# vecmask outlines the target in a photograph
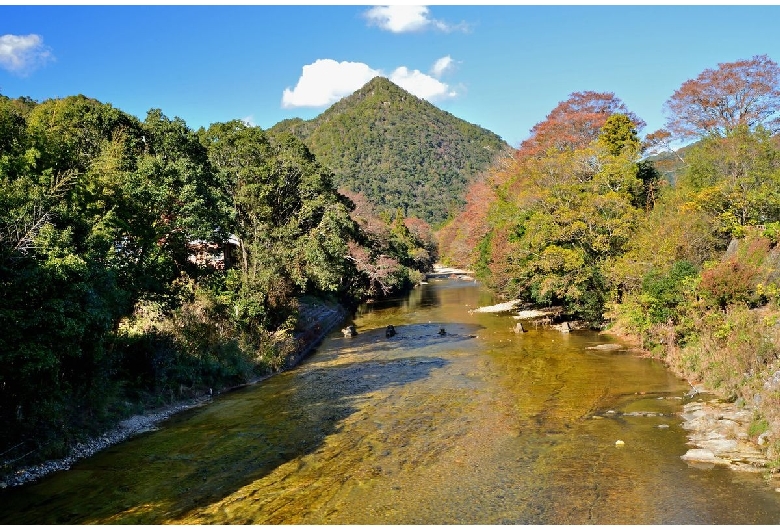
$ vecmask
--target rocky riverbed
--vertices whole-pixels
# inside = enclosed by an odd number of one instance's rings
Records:
[[[768,432],[759,434],[754,442],[748,434],[754,415],[750,408],[741,408],[733,403],[728,403],[714,398],[702,399],[685,404],[681,415],[684,421],[682,427],[688,431],[689,445],[693,446],[681,458],[689,463],[701,466],[724,465],[736,471],[761,472],[770,474],[772,460],[767,453],[767,438],[772,434]]]

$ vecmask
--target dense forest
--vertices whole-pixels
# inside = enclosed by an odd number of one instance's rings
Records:
[[[193,132],[181,119],[169,119],[159,110],[151,110],[143,121],[107,104],[82,96],[36,101],[0,96],[0,456],[3,472],[27,462],[64,455],[75,442],[140,409],[244,382],[281,368],[297,346],[295,332],[302,299],[348,304],[398,291],[418,283],[437,255],[429,225],[420,220],[376,213],[359,193],[348,197],[335,189],[332,173],[319,163],[301,141],[287,133],[271,134],[237,121],[214,124]]]
[[[379,77],[311,121],[287,120],[266,131],[235,120],[195,130],[153,108],[143,120],[83,95],[39,101],[0,96],[0,463],[5,471],[26,462],[64,455],[74,443],[143,408],[217,388],[232,386],[283,368],[296,347],[300,310],[311,299],[348,305],[400,291],[421,281],[436,259],[470,269],[499,296],[533,307],[558,307],[563,318],[627,337],[692,381],[700,381],[727,398],[753,405],[757,413],[751,435],[780,430],[780,259],[780,66],[764,55],[709,68],[684,84],[666,100],[667,127],[640,137],[645,124],[613,92],[577,92],[554,108],[517,149],[511,151],[497,136],[446,114]],[[447,221],[435,235],[430,227]]]
[[[465,188],[475,177],[510,147],[494,133],[460,119],[411,94],[383,77],[376,77],[353,94],[342,99],[312,120],[285,120],[272,127],[270,131],[287,131],[299,137],[316,156],[319,161],[333,170],[336,185],[362,194],[381,211],[394,213],[399,210],[406,217],[417,217],[436,227],[462,208]]]
[[[438,233],[443,261],[474,268],[480,278],[503,297],[536,307],[561,307],[562,317],[629,337],[689,380],[701,382],[728,399],[756,406],[756,417],[750,435],[780,431],[780,157],[780,67],[765,55],[709,68],[684,84],[666,100],[666,128],[638,138],[644,123],[613,93],[579,92],[554,108],[512,155],[482,174],[469,188],[467,207]],[[684,149],[671,149],[675,142],[687,142]],[[773,448],[780,465],[780,443]]]

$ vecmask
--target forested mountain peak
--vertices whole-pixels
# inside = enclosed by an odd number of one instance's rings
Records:
[[[403,102],[409,99],[414,101],[414,103],[429,107],[439,111],[444,112],[425,100],[415,96],[405,90],[385,77],[377,76],[370,81],[351,95],[340,100],[333,105],[315,120],[321,121],[326,120],[337,114],[347,111],[357,105],[364,104],[373,105],[377,104],[387,106],[394,101]]]
[[[299,119],[284,120],[270,129],[269,133],[290,132],[303,140],[319,161],[334,171],[334,181],[339,187],[362,193],[381,209],[391,213],[400,210],[405,217],[415,216],[434,224],[444,221],[450,212],[462,207],[464,190],[479,172],[487,168],[501,152],[510,147],[499,136],[483,128],[460,119],[428,102],[413,95],[384,77],[375,77],[360,89],[336,103],[314,119],[306,121]]]

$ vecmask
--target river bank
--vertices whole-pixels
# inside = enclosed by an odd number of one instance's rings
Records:
[[[681,458],[693,466],[706,467],[721,465],[738,472],[764,473],[767,479],[772,479],[776,488],[780,492],[780,477],[776,476],[778,455],[774,454],[770,442],[774,435],[770,430],[752,433],[758,411],[745,400],[731,401],[725,400],[699,381],[692,380],[666,362],[667,369],[687,382],[692,388],[684,397],[688,402],[684,404],[680,415],[683,420],[682,426],[687,432],[688,444],[691,448]],[[608,330],[601,332],[628,345],[630,351],[639,356],[650,358],[656,357],[650,352],[644,349],[637,338],[620,330]]]
[[[679,373],[666,363],[667,369],[691,385],[691,390],[679,398],[685,401],[679,414],[683,421],[682,426],[687,432],[688,444],[691,448],[681,458],[692,466],[705,467],[721,465],[738,472],[762,473],[778,482],[775,486],[780,492],[780,479],[776,478],[777,455],[773,455],[769,441],[773,435],[771,431],[751,433],[757,412],[745,402],[729,402],[718,397],[716,393],[706,388],[699,382],[686,379],[684,374]],[[564,332],[576,329],[573,324],[564,327],[554,323],[558,315],[555,309],[543,310],[520,310],[521,300],[513,300],[474,309],[470,313],[505,313],[515,320],[525,321],[535,326],[541,325]],[[637,356],[651,358],[652,353],[642,348],[640,342],[633,337],[617,330],[608,330],[600,332],[621,342],[621,347],[611,344],[595,346],[588,349],[616,350],[625,351]],[[522,325],[517,329],[525,331]]]
[[[73,464],[111,446],[118,444],[136,435],[157,429],[157,425],[180,412],[202,406],[212,401],[215,395],[258,383],[278,373],[274,373],[254,378],[239,386],[208,391],[202,395],[148,411],[120,421],[117,426],[101,435],[80,443],[73,447],[67,457],[17,469],[0,479],[0,489],[17,486],[34,481],[52,473],[69,469]],[[319,344],[327,334],[340,324],[347,315],[347,311],[341,305],[310,301],[302,305],[299,318],[299,328],[302,330],[294,335],[299,345],[297,349],[288,359],[281,371],[293,368]]]
[[[780,478],[775,475],[778,456],[771,454],[769,439],[773,434],[769,431],[750,435],[757,411],[746,402],[732,402],[725,400],[699,382],[690,380],[667,363],[665,364],[668,370],[688,383],[692,389],[682,397],[686,400],[679,415],[683,420],[682,426],[687,432],[688,445],[691,447],[681,458],[691,466],[708,468],[717,465],[725,466],[734,471],[756,473],[764,473],[767,479],[772,479],[775,487],[780,491]],[[641,357],[654,358],[652,353],[642,348],[638,340],[623,333],[606,330],[603,334],[614,338],[627,345],[627,351]]]
[[[685,404],[681,415],[684,421],[682,427],[688,431],[689,445],[694,447],[681,457],[684,461],[700,466],[724,465],[735,471],[757,472],[766,473],[771,477],[771,460],[766,453],[767,438],[764,433],[757,437],[757,442],[753,441],[749,435],[750,426],[754,419],[753,410],[713,398],[699,400]]]

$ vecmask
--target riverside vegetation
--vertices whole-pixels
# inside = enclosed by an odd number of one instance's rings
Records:
[[[464,198],[450,188],[416,196],[426,207],[390,200],[380,204],[344,168],[348,157],[329,162],[341,168],[342,188],[335,188],[336,175],[312,154],[318,142],[309,127],[360,119],[348,104],[395,109],[406,92],[375,80],[322,121],[283,123],[268,132],[234,121],[195,131],[153,109],[143,122],[108,105],[80,96],[43,101],[0,98],[0,261],[1,275],[0,322],[0,457],[5,468],[66,453],[77,441],[144,407],[244,381],[282,368],[293,350],[306,300],[355,301],[397,291],[420,281],[438,255],[446,263],[470,269],[498,295],[537,307],[560,306],[562,317],[625,336],[684,376],[755,412],[748,435],[765,443],[767,454],[779,460],[780,408],[780,286],[776,268],[780,252],[780,144],[776,133],[780,108],[780,67],[765,55],[710,68],[684,84],[667,100],[668,128],[639,138],[644,123],[612,93],[578,92],[561,102],[513,153],[495,144],[493,164],[471,158],[468,180],[465,204],[437,231],[438,248],[428,222],[442,220],[442,193]],[[445,143],[406,138],[425,161]],[[673,140],[695,141],[684,150],[671,150]],[[424,178],[445,171],[425,164]],[[376,151],[375,167],[391,167]],[[666,158],[648,156],[666,148]],[[451,143],[472,141],[469,133]],[[404,123],[389,113],[382,119]],[[449,176],[437,186],[453,184]]]
[[[193,132],[181,119],[169,119],[159,110],[151,110],[143,122],[107,104],[80,95],[37,102],[0,96],[0,404],[0,473],[5,474],[26,465],[67,455],[72,448],[134,413],[238,385],[284,368],[301,351],[302,343],[317,340],[316,324],[306,325],[312,308],[341,304],[349,306],[365,298],[396,292],[418,282],[437,256],[429,226],[421,220],[377,213],[356,195],[357,203],[335,189],[330,171],[318,163],[302,142],[287,133],[271,134],[237,121],[216,124]]]
[[[643,123],[613,93],[575,92],[532,129],[530,137],[510,156],[471,185],[465,210],[439,232],[440,252],[446,262],[470,267],[499,294],[537,306],[561,306],[564,318],[575,319],[635,341],[641,349],[667,363],[675,372],[740,407],[748,407],[754,416],[746,434],[762,445],[774,471],[780,467],[780,288],[780,139],[776,134],[780,120],[780,67],[767,56],[721,64],[684,83],[666,102],[667,127],[638,139]],[[684,149],[670,149],[675,140],[693,142]]]

